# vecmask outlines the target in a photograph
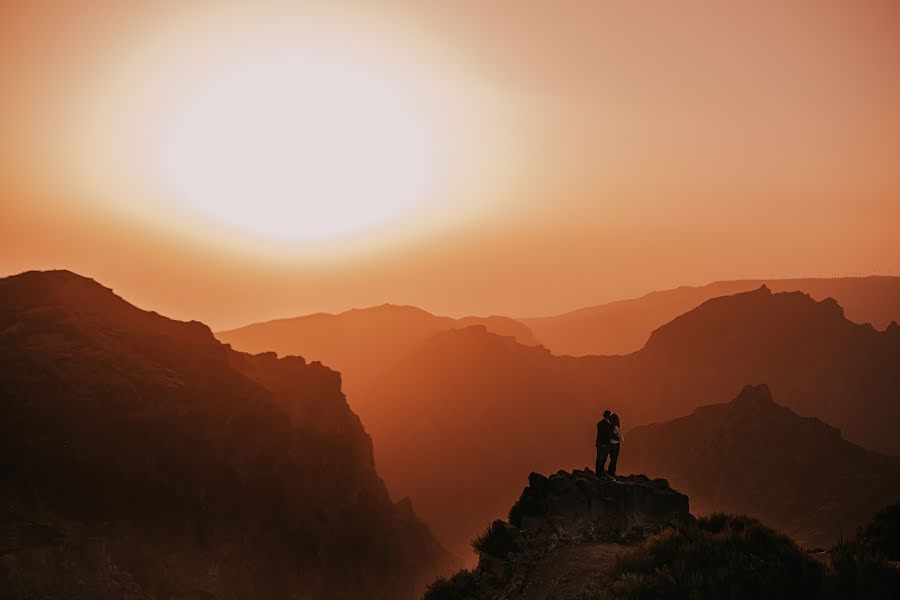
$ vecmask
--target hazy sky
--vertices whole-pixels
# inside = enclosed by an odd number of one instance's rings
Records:
[[[220,328],[281,316],[391,302],[414,304],[442,314],[499,313],[522,316],[556,312],[667,287],[747,276],[900,272],[900,3],[811,1],[701,2],[253,2],[7,2],[0,4],[0,198],[0,273],[36,268],[67,268],[99,280],[138,305],[178,318],[196,318]]]

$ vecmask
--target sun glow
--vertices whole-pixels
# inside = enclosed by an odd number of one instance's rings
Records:
[[[85,91],[72,114],[63,160],[87,201],[105,213],[115,213],[212,247],[279,260],[314,260],[406,244],[469,223],[476,215],[497,209],[498,173],[514,172],[504,166],[516,152],[505,144],[508,106],[441,47],[401,23],[351,17],[343,13],[314,16],[282,7],[219,14],[213,23],[207,10],[191,13],[164,25],[151,25],[83,83]]]
[[[250,59],[194,84],[171,117],[158,145],[160,180],[172,196],[186,203],[189,207],[230,227],[277,238],[308,240],[322,239],[363,231],[416,211],[427,203],[434,174],[432,142],[426,124],[396,84],[374,72],[323,56],[300,54]]]

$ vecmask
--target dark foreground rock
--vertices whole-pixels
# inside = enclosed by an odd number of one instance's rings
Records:
[[[529,587],[531,576],[544,558],[563,547],[578,546],[597,548],[601,546],[634,544],[670,525],[691,521],[688,497],[672,489],[664,478],[652,480],[642,475],[616,478],[598,477],[589,469],[568,472],[560,471],[548,477],[535,473],[529,475],[529,484],[510,511],[509,521],[496,520],[473,544],[480,557],[476,570],[456,577],[465,580],[466,598],[518,598]],[[433,593],[427,598],[442,598],[439,594]]]
[[[78,599],[106,600],[139,599],[411,599],[451,561],[407,502],[393,503],[375,469],[371,440],[344,397],[339,373],[301,358],[241,354],[218,342],[204,324],[178,322],[134,307],[94,281],[66,272],[47,272],[0,279],[0,599]]]

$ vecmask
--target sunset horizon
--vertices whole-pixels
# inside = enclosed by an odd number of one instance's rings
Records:
[[[878,1],[856,9],[837,4],[755,5],[740,17],[715,3],[695,3],[692,11],[655,11],[577,2],[559,11],[541,2],[487,7],[350,4],[216,8],[206,2],[121,5],[100,2],[56,5],[53,18],[40,8],[54,3],[11,3],[4,8],[3,129],[4,250],[0,273],[64,267],[105,282],[140,304],[151,305],[174,317],[202,319],[218,330],[264,319],[390,303],[415,305],[440,314],[549,315],[674,287],[725,280],[900,273],[894,227],[898,220],[900,133],[900,70],[896,5]]]
[[[900,589],[900,4],[895,0],[614,2],[608,1],[236,0],[9,0],[0,5],[0,245],[0,597],[16,600],[74,598],[96,600],[631,600],[884,599]]]

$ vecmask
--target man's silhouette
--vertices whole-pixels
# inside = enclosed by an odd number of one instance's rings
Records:
[[[597,455],[595,469],[596,474],[599,476],[604,473],[605,467],[611,448],[611,442],[613,434],[613,425],[610,420],[611,411],[605,410],[603,414],[603,419],[597,423],[597,428],[596,447]]]

